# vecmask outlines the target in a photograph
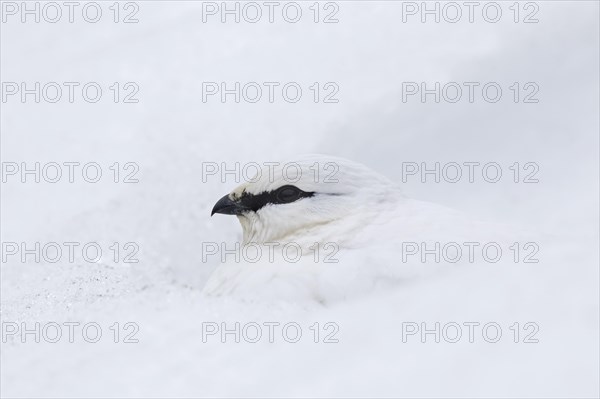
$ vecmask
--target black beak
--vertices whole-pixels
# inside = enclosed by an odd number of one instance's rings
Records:
[[[239,215],[247,209],[238,202],[236,202],[230,199],[229,195],[226,195],[220,199],[214,206],[211,213],[211,216],[217,213],[225,214],[230,215]]]

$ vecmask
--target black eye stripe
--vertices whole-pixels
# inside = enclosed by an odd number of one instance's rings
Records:
[[[294,186],[288,185],[279,188],[273,191],[260,193],[261,194],[249,194],[245,192],[242,195],[239,200],[240,204],[244,207],[255,212],[268,204],[282,204],[294,202],[302,198],[312,197],[315,192],[305,192]],[[293,189],[295,192],[293,197],[288,194],[291,193],[290,189]],[[287,194],[282,196],[281,194],[283,190],[288,190]]]

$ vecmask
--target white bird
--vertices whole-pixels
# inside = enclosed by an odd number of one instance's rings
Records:
[[[237,216],[242,226],[243,240],[239,262],[228,261],[220,265],[210,277],[203,291],[207,296],[229,296],[251,301],[260,300],[316,301],[321,303],[350,298],[371,292],[394,287],[417,276],[465,262],[469,259],[464,252],[457,262],[440,262],[432,252],[423,259],[421,249],[415,254],[415,244],[423,244],[431,251],[439,242],[438,259],[442,254],[442,245],[450,242],[457,243],[493,240],[495,228],[468,219],[456,211],[437,205],[405,198],[396,184],[365,166],[342,158],[320,155],[308,155],[295,160],[260,170],[254,178],[238,187],[217,202],[211,212]],[[451,256],[455,256],[456,246],[450,245]]]

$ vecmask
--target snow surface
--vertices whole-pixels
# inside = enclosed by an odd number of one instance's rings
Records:
[[[140,103],[2,103],[2,162],[94,161],[103,165],[131,161],[140,164],[139,184],[83,183],[2,184],[2,242],[97,241],[107,248],[113,241],[140,243],[139,263],[87,262],[23,263],[13,257],[1,265],[1,323],[95,322],[102,326],[104,337],[94,345],[77,337],[74,343],[21,342],[18,336],[2,342],[0,383],[3,397],[302,397],[599,397],[598,148],[598,2],[540,2],[539,24],[515,24],[507,17],[499,23],[401,24],[401,2],[340,2],[340,24],[286,23],[233,24],[201,23],[200,2],[140,2],[139,24],[87,23],[31,24],[3,23],[1,33],[1,81],[27,81],[138,82]],[[240,242],[241,230],[235,217],[209,216],[214,203],[238,184],[232,178],[201,180],[201,162],[267,162],[315,152],[332,154],[361,162],[400,184],[407,197],[453,207],[474,219],[500,225],[502,235],[539,243],[539,263],[500,262],[434,266],[436,271],[405,280],[400,286],[325,303],[264,297],[259,302],[231,297],[206,298],[200,291],[219,261],[215,256],[202,263],[201,242]],[[402,102],[401,85],[403,81],[498,81],[506,88],[516,81],[539,83],[539,104]],[[202,103],[202,81],[297,81],[308,87],[314,82],[338,82],[340,103]],[[514,184],[508,177],[500,182],[421,183],[417,178],[402,184],[402,162],[499,162],[506,170],[514,161],[540,164],[539,184]],[[417,334],[402,342],[402,325],[406,323],[497,322],[504,336],[494,345],[476,335],[475,342],[421,342]],[[221,342],[218,335],[202,339],[203,323],[299,323],[304,334],[298,343],[287,343],[276,330],[275,342]],[[139,344],[114,343],[109,325],[137,322]],[[536,322],[538,343],[514,343],[510,325]],[[375,251],[364,267],[384,261],[400,268],[399,255]],[[326,322],[338,324],[337,343],[323,343]],[[310,326],[321,323],[320,343],[314,343]],[[423,226],[435,221],[436,214],[424,212]],[[473,240],[487,240],[481,229],[472,230]],[[372,245],[386,247],[384,236]],[[422,238],[427,229],[411,232]]]

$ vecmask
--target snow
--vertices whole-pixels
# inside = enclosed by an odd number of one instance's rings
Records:
[[[57,344],[16,335],[1,342],[1,394],[6,397],[330,397],[599,397],[598,148],[598,3],[538,2],[540,24],[513,24],[508,3],[501,3],[506,16],[500,23],[401,23],[401,2],[340,2],[339,24],[290,23],[202,23],[201,2],[139,2],[139,24],[89,23],[22,24],[12,18],[1,25],[1,82],[99,82],[106,91],[101,102],[47,103],[8,101],[1,104],[1,162],[99,162],[107,178],[98,183],[21,183],[14,177],[1,185],[1,242],[99,242],[106,254],[98,264],[83,260],[35,263],[10,256],[1,268],[1,326],[54,322],[99,323],[103,334],[97,344],[84,341],[78,329],[72,344],[65,335]],[[202,242],[226,243],[230,248],[243,237],[236,218],[209,214],[215,202],[239,184],[233,177],[201,179],[202,162],[268,162],[316,152],[345,157],[364,164],[397,183],[408,198],[457,209],[465,218],[485,222],[463,225],[456,235],[431,238],[440,214],[435,206],[417,208],[403,234],[389,239],[372,225],[373,254],[353,264],[418,270],[391,287],[361,288],[360,295],[340,295],[331,272],[323,289],[332,296],[325,303],[296,296],[272,297],[258,285],[252,299],[233,296],[206,297],[201,290],[221,260],[213,256],[202,262]],[[496,240],[539,244],[538,263],[513,263],[507,250],[501,262],[402,264],[400,248],[390,253],[390,242],[434,239],[487,241]],[[202,102],[202,81],[300,82],[306,93],[299,103]],[[500,102],[402,102],[402,82],[500,82],[506,94]],[[497,162],[504,172],[501,182],[421,182],[418,176],[403,182],[402,163]],[[457,343],[402,333],[409,323],[430,327],[458,322],[464,335]],[[249,333],[257,322],[264,336],[256,343],[205,333],[210,326],[234,328],[236,322]],[[512,103],[508,87],[516,81],[539,84],[538,104]],[[108,85],[135,81],[140,87],[138,104],[113,103]],[[338,104],[313,103],[308,87],[317,81],[338,83]],[[539,184],[513,183],[510,168],[515,162],[539,164]],[[139,184],[112,183],[109,165],[137,162]],[[113,242],[139,244],[138,263],[113,263],[109,249]],[[503,328],[499,342],[490,344],[480,335],[482,326],[493,321]],[[287,323],[297,323],[303,331],[297,343],[286,342],[280,330]],[[124,343],[127,321],[138,324],[137,343]],[[528,321],[538,325],[537,343],[524,343]],[[325,343],[325,323],[336,323],[338,342]],[[469,322],[479,323],[472,344],[467,337]],[[278,323],[272,344],[267,338],[269,322]],[[520,336],[516,344],[511,327],[518,321]],[[112,326],[119,322],[119,342],[115,344]],[[319,322],[319,343],[314,343],[314,323]],[[453,225],[453,218],[439,222]]]

